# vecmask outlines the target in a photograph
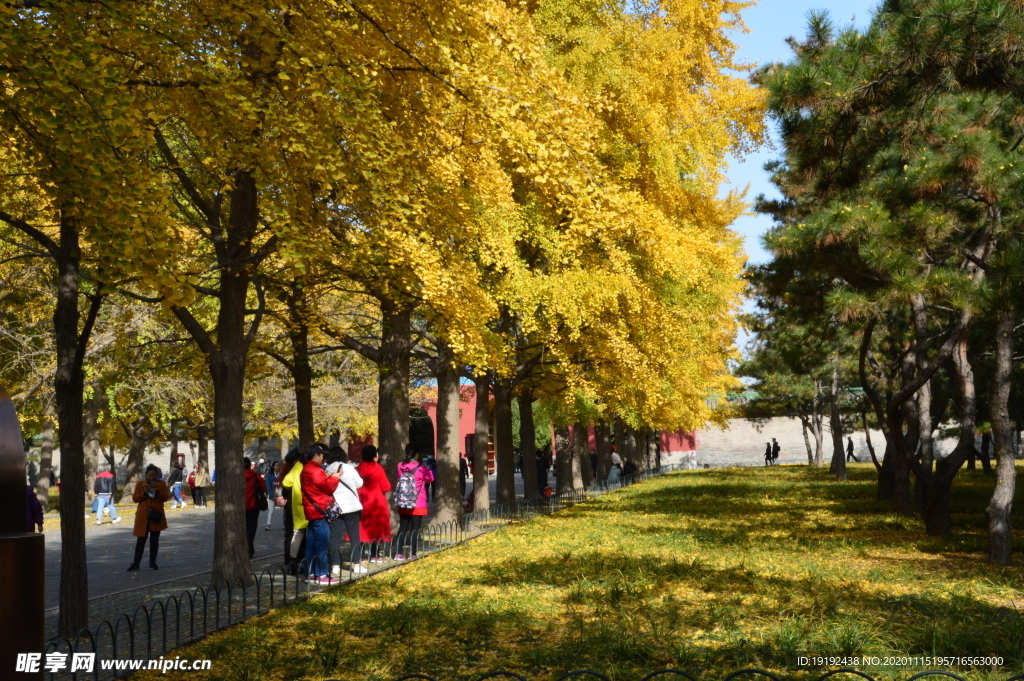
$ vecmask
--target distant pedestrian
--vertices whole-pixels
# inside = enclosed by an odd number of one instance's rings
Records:
[[[589,456],[591,467],[591,471],[596,480],[597,466],[597,455],[596,450],[590,450]]]
[[[266,486],[263,480],[251,466],[251,462],[246,456],[243,460],[244,469],[243,474],[245,485],[245,510],[246,534],[250,559],[255,556],[254,541],[259,519],[259,514],[261,510],[259,501],[260,493],[262,493],[263,505],[266,506]]]
[[[772,438],[772,442],[771,455],[773,465],[777,465],[781,447],[775,438]]]
[[[623,462],[621,457],[617,450],[617,447],[613,444],[611,454],[612,466],[611,466],[607,480],[610,483],[616,483],[620,482],[623,471]]]
[[[198,504],[196,500],[195,489],[196,489],[195,480],[196,473],[197,469],[197,465],[194,465],[192,471],[190,471],[187,480],[187,484],[189,491],[189,495],[193,500],[193,504],[198,507]]]
[[[332,562],[331,577],[341,577],[341,561],[340,544],[346,539],[349,543],[349,561],[352,574],[361,574],[369,571],[361,565],[362,553],[360,533],[360,520],[362,507],[357,490],[363,486],[363,481],[355,467],[348,462],[346,452],[340,447],[335,447],[330,450],[326,472],[330,475],[340,470],[339,484],[334,492],[334,499],[342,514],[330,524],[330,554]]]
[[[460,452],[459,471],[459,483],[460,495],[464,501],[465,500],[467,483],[469,475],[469,469],[468,460],[465,453]]]
[[[113,496],[116,492],[116,484],[114,476],[110,471],[108,466],[104,466],[101,472],[97,474],[94,484],[94,491],[96,494],[97,508],[96,513],[96,525],[101,525],[105,507],[109,507],[109,512],[112,519],[112,524],[118,523],[121,519],[117,514],[116,508],[113,500]]]
[[[267,492],[268,500],[268,514],[265,525],[265,530],[270,531],[272,519],[276,506],[276,500],[281,494],[280,474],[281,466],[281,462],[275,460],[271,465],[264,480]]]
[[[538,448],[535,454],[536,473],[538,489],[538,494],[543,496],[544,490],[548,485],[548,476],[549,464],[545,456],[545,452],[543,448]]]
[[[44,531],[44,517],[42,507],[35,493],[30,486],[27,486],[26,499],[26,533],[35,533],[37,526],[40,533]]]
[[[326,515],[334,500],[333,495],[340,482],[341,470],[328,477],[322,467],[327,449],[323,444],[314,444],[306,452],[302,472],[300,477],[303,494],[304,513],[308,522],[305,559],[307,564],[307,574],[310,582],[316,581],[323,585],[330,585],[339,581],[329,576],[330,526]]]
[[[772,447],[770,442],[766,443],[766,447],[764,455],[765,466],[770,466],[772,463]]]
[[[362,510],[360,522],[360,532],[362,542],[371,544],[368,553],[371,562],[382,562],[379,552],[381,544],[391,541],[391,528],[390,511],[385,494],[391,491],[392,487],[382,466],[376,461],[378,454],[377,448],[371,444],[363,447],[361,454],[362,461],[355,467],[363,481],[363,485],[358,490]]]
[[[182,486],[184,482],[184,464],[176,464],[173,469],[167,480],[167,484],[170,489],[174,499],[171,508],[178,508],[179,504],[181,508],[185,508],[186,504],[182,497]]]
[[[285,563],[289,574],[298,575],[299,561],[304,559],[306,545],[305,536],[308,523],[305,517],[300,477],[303,465],[301,454],[298,449],[293,449],[286,455],[282,471],[282,493],[286,500],[284,524],[284,547]]]
[[[207,507],[206,489],[209,485],[211,481],[207,470],[203,463],[199,462],[196,468],[196,472],[194,481],[195,485],[193,497],[194,504],[198,507]]]
[[[626,461],[623,467],[622,473],[626,476],[631,476],[635,474],[636,470],[636,465],[631,461]]]
[[[137,538],[133,561],[127,571],[138,571],[147,539],[149,539],[149,567],[153,570],[159,569],[156,562],[159,546],[159,533],[168,528],[163,505],[170,497],[166,483],[159,479],[161,475],[160,469],[150,464],[145,471],[145,479],[136,483],[132,499],[138,503],[133,531],[133,535]]]
[[[428,513],[428,503],[426,491],[426,485],[434,480],[433,472],[416,460],[417,452],[412,444],[406,446],[405,460],[397,466],[399,478],[395,489],[394,500],[400,516],[400,525],[398,533],[398,553],[394,556],[398,560],[417,557],[418,541],[423,519]]]
[[[436,461],[435,457],[432,454],[428,454],[423,460],[423,465],[425,465],[427,469],[431,471],[435,479],[437,474]],[[428,500],[433,500],[436,493],[436,483],[432,481],[424,484]]]
[[[848,463],[851,459],[855,462],[859,462],[858,461],[854,454],[854,446],[852,440],[852,438],[848,437],[848,441],[846,449],[846,460]]]

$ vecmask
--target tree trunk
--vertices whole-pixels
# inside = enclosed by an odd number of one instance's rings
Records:
[[[531,391],[524,390],[518,398],[520,418],[520,446],[522,454],[522,476],[524,488],[524,499],[531,500],[539,498],[537,471],[536,433],[533,412],[533,399]]]
[[[980,454],[980,459],[983,473],[986,475],[992,475],[993,471],[989,452],[992,441],[992,437],[993,433],[989,432],[982,435],[982,442]]]
[[[53,319],[57,360],[54,382],[60,438],[61,466],[60,522],[62,542],[59,599],[58,635],[72,638],[88,624],[88,584],[84,518],[85,488],[83,425],[84,352],[90,329],[79,332],[80,247],[76,220],[64,213],[60,220],[60,245],[56,260],[58,273],[56,285],[57,297]]]
[[[129,445],[126,463],[126,481],[119,502],[126,503],[131,502],[135,483],[143,479],[143,468],[145,451],[151,440],[147,432],[147,425],[145,419],[138,419],[130,425],[129,438]]]
[[[657,468],[660,468],[660,431],[656,429],[649,429],[648,436],[648,467],[652,465]]]
[[[91,502],[95,497],[94,486],[99,467],[101,452],[99,417],[103,402],[103,395],[98,381],[93,381],[90,386],[91,392],[90,398],[85,404],[85,410],[83,420],[83,441],[86,499]]]
[[[1012,384],[1014,315],[1012,310],[1000,309],[996,316],[996,353],[995,372],[990,403],[990,417],[995,448],[997,481],[987,511],[989,526],[988,558],[990,562],[1000,565],[1010,565],[1012,561],[1012,540],[1010,518],[1015,488],[1015,477],[1016,473],[1011,441],[1011,426],[1008,413]]]
[[[811,429],[810,425],[807,418],[801,415],[799,419],[801,423],[803,437],[807,454],[809,467],[814,465],[814,453],[812,449],[808,433]]]
[[[214,584],[233,583],[249,578],[250,560],[245,532],[245,483],[243,475],[244,431],[244,394],[247,352],[260,320],[254,319],[247,336],[245,321],[247,310],[247,297],[251,276],[246,270],[251,266],[247,261],[252,252],[252,242],[258,223],[256,182],[248,171],[240,171],[235,174],[235,185],[232,191],[226,242],[218,250],[218,258],[222,266],[219,279],[219,306],[216,330],[216,344],[207,358],[214,391],[214,443],[217,467],[214,543],[212,578]]]
[[[573,449],[568,426],[557,426],[554,431],[556,454],[556,492],[561,493],[571,490],[573,486]]]
[[[837,479],[844,482],[848,480],[846,466],[841,417],[839,405],[839,380],[838,353],[833,358],[833,366],[830,395],[830,426],[833,449],[833,455],[830,468],[830,472],[836,475]]]
[[[315,434],[312,393],[312,372],[309,360],[308,345],[308,319],[304,289],[301,283],[294,282],[287,299],[290,319],[289,338],[292,348],[291,372],[293,380],[300,450],[304,451],[315,443]]]
[[[624,441],[625,448],[624,459],[626,461],[631,461],[635,466],[639,467],[639,464],[637,460],[637,432],[632,428],[628,428],[625,430]]]
[[[378,426],[380,463],[384,467],[393,486],[397,484],[397,466],[404,458],[405,448],[409,442],[410,413],[409,402],[410,368],[410,353],[413,345],[411,333],[411,309],[391,302],[381,302],[382,323],[379,374]]]
[[[820,407],[820,384],[815,380],[815,393],[812,399],[812,422],[815,445],[814,466],[820,468],[823,464],[823,418]]]
[[[597,464],[598,468],[595,474],[598,481],[606,480],[609,474],[611,467],[611,426],[607,421],[602,419],[595,424],[596,438]]]
[[[37,498],[44,511],[49,510],[49,499],[50,477],[52,470],[52,458],[54,447],[54,420],[56,416],[52,401],[48,401],[43,413],[43,423],[40,462],[40,468],[39,479],[36,489]]]
[[[623,459],[623,463],[625,462],[626,452],[626,430],[625,425],[621,418],[616,415],[614,422],[614,444],[619,457]]]
[[[495,426],[494,441],[497,482],[496,487],[497,503],[509,503],[515,501],[515,490],[512,411],[511,392],[506,382],[495,379],[493,387],[494,394]]]
[[[895,495],[895,484],[893,470],[893,447],[889,441],[889,437],[886,437],[886,445],[881,464],[878,470],[878,479],[876,491],[876,500],[881,501],[885,501],[893,499]]]
[[[589,474],[590,465],[589,460],[589,450],[588,433],[586,424],[578,421],[574,426],[574,440],[572,474],[572,489],[580,489],[588,485],[587,481],[588,477],[592,479],[592,474]]]
[[[485,374],[475,378],[475,419],[473,463],[473,497],[475,510],[487,510],[490,506],[488,479],[489,403],[489,379]]]
[[[196,425],[196,430],[198,454],[198,462],[202,464],[204,469],[210,472],[209,463],[209,455],[208,438],[209,428],[204,424]]]
[[[434,522],[441,523],[461,520],[463,513],[463,504],[459,489],[460,447],[459,427],[460,419],[460,384],[458,371],[452,361],[451,353],[445,348],[441,348],[439,354],[435,374],[438,386],[437,417],[437,451],[436,455],[437,475],[435,498]]]
[[[179,438],[176,418],[171,418],[169,424],[170,458],[170,462],[167,471],[169,471],[175,468],[178,462],[178,458]]]

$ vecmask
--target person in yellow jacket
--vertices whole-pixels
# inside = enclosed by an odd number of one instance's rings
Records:
[[[289,574],[298,574],[298,562],[303,559],[305,552],[307,520],[304,512],[300,477],[303,467],[298,449],[289,452],[286,456],[281,471],[282,494],[287,500],[284,510],[284,544],[285,564],[288,568]]]

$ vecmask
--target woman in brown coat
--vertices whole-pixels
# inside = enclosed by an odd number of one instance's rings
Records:
[[[168,488],[164,480],[158,480],[161,471],[153,464],[146,468],[145,480],[137,482],[133,495],[133,501],[138,502],[133,533],[137,538],[133,563],[129,566],[128,571],[138,571],[148,535],[150,539],[150,569],[154,570],[158,569],[156,562],[159,545],[159,534],[168,527],[163,505],[169,498]]]

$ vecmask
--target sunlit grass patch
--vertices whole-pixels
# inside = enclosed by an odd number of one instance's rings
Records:
[[[593,668],[615,679],[639,679],[647,672],[672,665],[711,680],[748,665],[762,667],[795,678],[815,678],[823,670],[797,667],[799,656],[1003,656],[1002,670],[973,669],[971,679],[1005,679],[1024,662],[1024,572],[1019,568],[996,568],[984,563],[985,521],[982,511],[993,482],[979,473],[964,472],[954,503],[955,537],[929,538],[918,520],[893,516],[888,505],[874,500],[874,473],[868,465],[853,465],[850,484],[835,484],[824,472],[794,467],[686,472],[652,480],[548,516],[502,530],[452,550],[289,607],[217,635],[180,654],[214,660],[214,669],[204,676],[147,675],[141,678],[277,681],[332,679],[386,681],[414,671],[460,681],[497,669],[515,670],[533,679],[552,679],[571,669]],[[907,678],[920,669],[862,667],[878,678]]]

